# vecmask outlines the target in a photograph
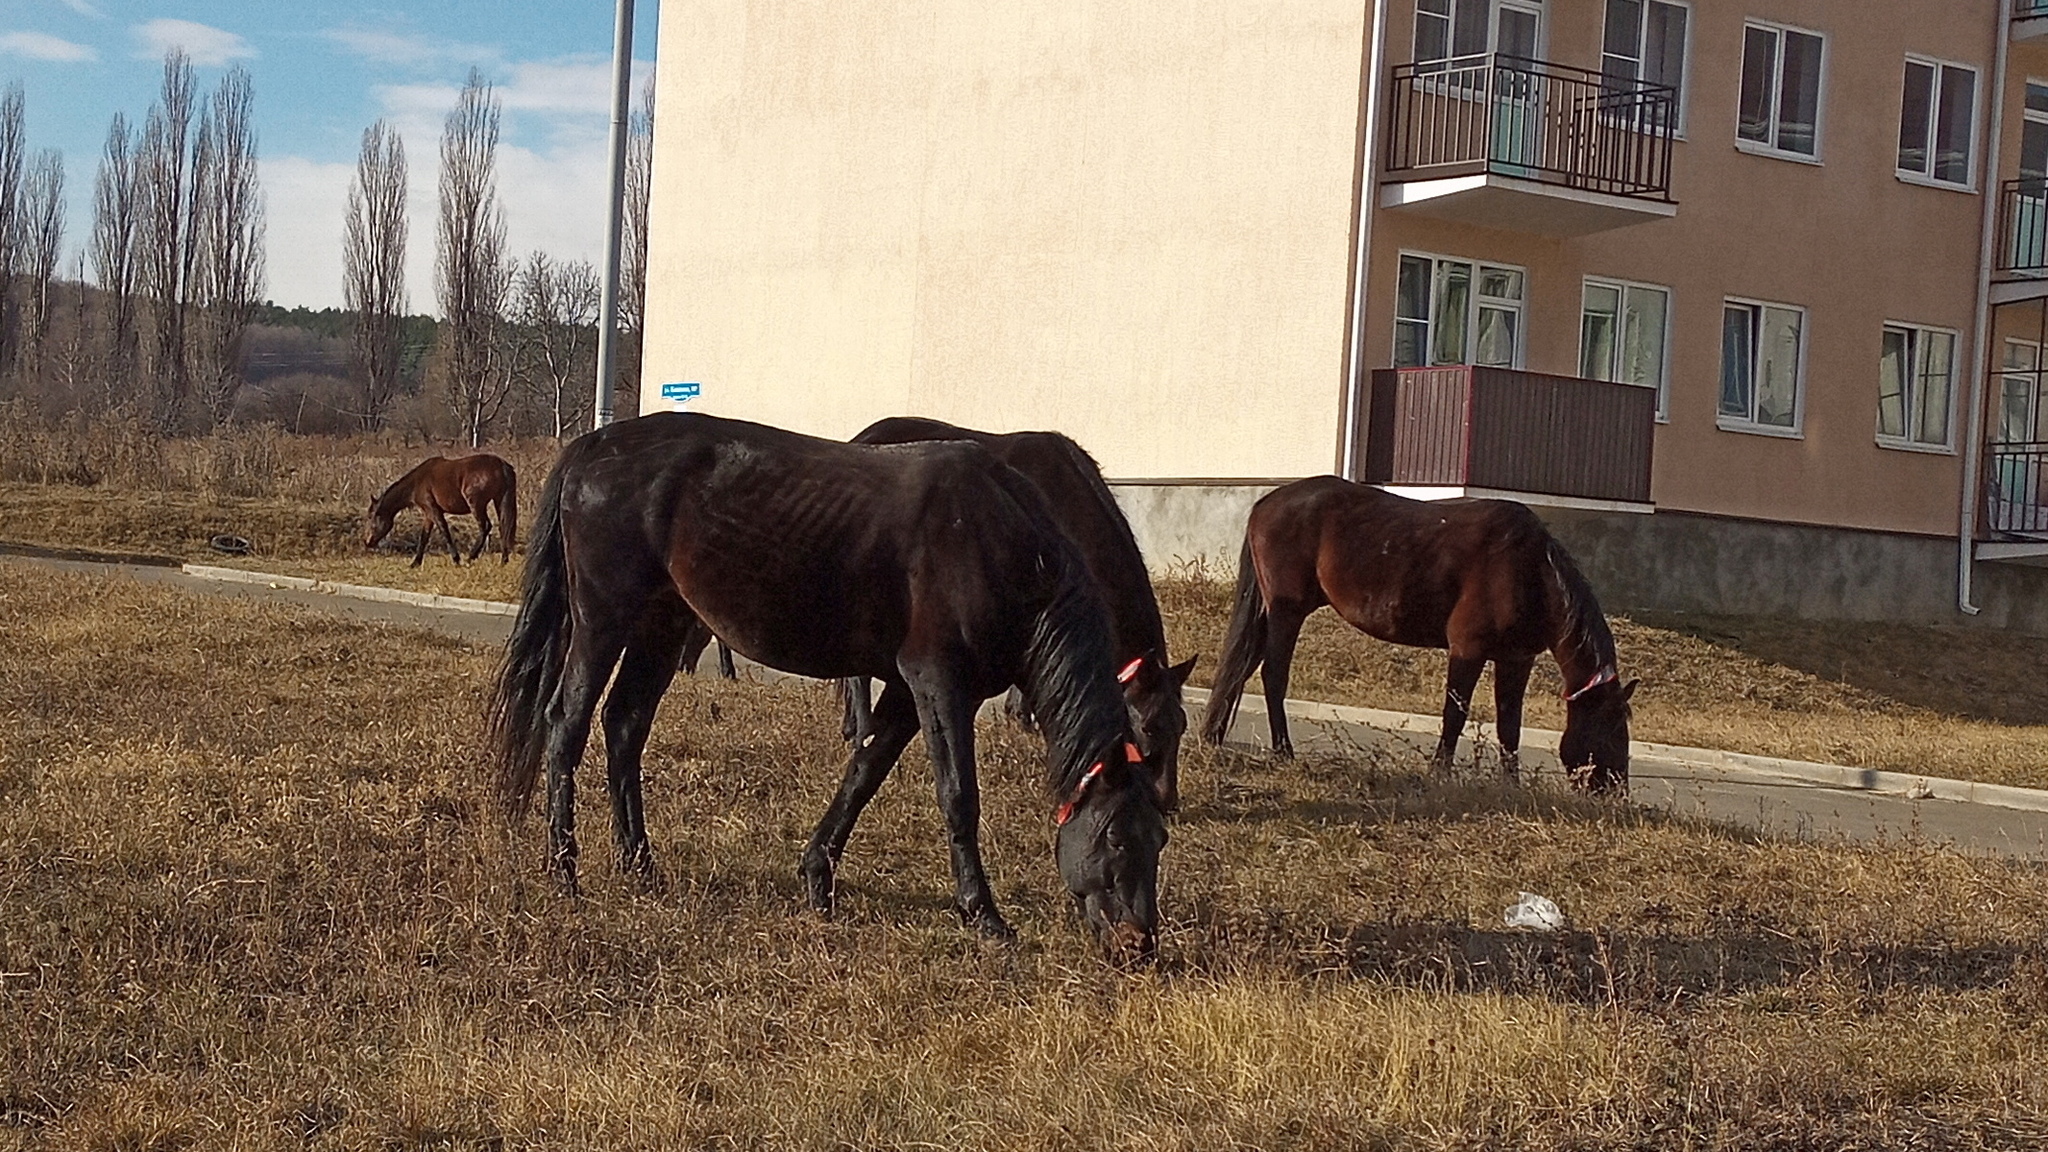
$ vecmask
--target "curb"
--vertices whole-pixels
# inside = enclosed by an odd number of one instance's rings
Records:
[[[182,573],[196,578],[226,583],[250,584],[315,592],[371,601],[405,604],[434,609],[502,616],[517,616],[519,605],[514,603],[413,592],[376,586],[357,585],[198,564],[183,563]]]
[[[1631,757],[1740,777],[1774,779],[1834,790],[1895,795],[1911,800],[1930,799],[2048,813],[2048,790],[1967,781],[1642,741],[1631,741]],[[1422,738],[1433,745],[1442,725],[1440,717],[1291,699],[1286,702],[1289,719],[1327,726],[1358,727]],[[1522,748],[1555,754],[1561,733],[1551,730],[1524,728]],[[1248,693],[1241,702],[1238,721],[1267,716],[1263,700]],[[1191,687],[1184,692],[1190,707],[1208,702],[1208,690]],[[1231,743],[1264,745],[1263,739],[1232,738]],[[1467,726],[1476,735],[1483,735],[1485,726]]]

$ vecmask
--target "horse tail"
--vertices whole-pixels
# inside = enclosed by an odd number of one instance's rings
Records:
[[[518,500],[518,476],[513,466],[508,462],[504,467],[506,488],[500,507],[504,554],[508,556],[517,542]]]
[[[544,716],[557,691],[570,642],[571,622],[567,556],[561,523],[562,465],[557,463],[544,488],[526,552],[521,604],[504,654],[490,710],[490,743],[497,766],[499,797],[511,812],[521,811],[534,792],[542,764],[547,734]]]
[[[1217,673],[1203,717],[1202,738],[1210,744],[1221,744],[1235,718],[1245,685],[1263,657],[1266,645],[1268,618],[1264,595],[1259,586],[1249,530],[1242,546],[1234,607],[1219,660]]]

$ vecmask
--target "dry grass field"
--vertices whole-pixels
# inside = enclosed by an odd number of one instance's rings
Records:
[[[23,581],[0,569],[0,1148],[1590,1149],[2031,1148],[2048,1139],[2048,873],[1913,845],[1788,844],[1539,793],[1426,782],[1418,762],[1312,759],[1290,765],[1190,751],[1187,802],[1165,856],[1162,960],[1153,972],[1122,976],[1096,961],[1052,870],[1036,743],[1004,724],[984,729],[987,860],[1020,940],[984,945],[953,923],[939,823],[919,746],[854,835],[839,920],[824,923],[803,910],[793,863],[837,776],[836,717],[821,687],[678,682],[649,748],[648,814],[665,883],[638,892],[600,867],[607,832],[595,772],[584,773],[588,897],[568,903],[543,882],[537,821],[508,829],[485,795],[477,728],[494,653],[313,614],[56,574]],[[1572,925],[1554,936],[1504,931],[1500,912],[1522,888],[1557,898]]]

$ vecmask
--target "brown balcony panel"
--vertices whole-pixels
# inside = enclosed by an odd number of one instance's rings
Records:
[[[1362,475],[1368,482],[1401,486],[1471,488],[1609,502],[1649,503],[1656,397],[1653,389],[1506,369],[1461,367],[1377,370],[1373,376]]]

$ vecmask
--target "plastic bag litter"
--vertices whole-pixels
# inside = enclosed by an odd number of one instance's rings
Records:
[[[1522,890],[1517,903],[1507,908],[1504,915],[1505,924],[1511,928],[1527,928],[1542,931],[1555,931],[1563,928],[1566,922],[1563,914],[1555,902],[1546,897]]]

